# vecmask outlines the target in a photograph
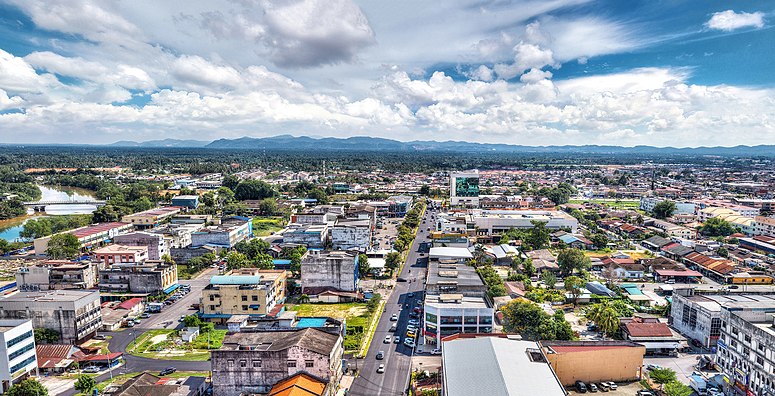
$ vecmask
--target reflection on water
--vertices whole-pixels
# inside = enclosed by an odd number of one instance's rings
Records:
[[[43,186],[39,185],[42,195],[40,201],[92,201],[96,200],[91,191],[83,189],[66,187],[50,186]],[[23,229],[23,225],[27,220],[43,214],[35,214],[30,208],[27,215],[5,220],[0,220],[0,238],[10,241],[15,241],[19,239],[19,234]],[[96,210],[96,205],[80,204],[76,205],[50,205],[45,208],[45,215],[54,215],[89,214]]]

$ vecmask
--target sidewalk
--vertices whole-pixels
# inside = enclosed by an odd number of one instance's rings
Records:
[[[337,396],[343,396],[348,394],[349,390],[352,385],[355,378],[354,376],[348,375],[344,375],[341,380],[339,385],[339,389],[337,392]]]

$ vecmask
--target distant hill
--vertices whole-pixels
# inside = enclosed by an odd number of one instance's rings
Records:
[[[286,150],[301,151],[307,150],[322,151],[354,151],[433,152],[516,153],[595,154],[642,154],[687,155],[752,156],[775,156],[775,145],[682,148],[643,146],[628,147],[591,145],[577,146],[570,145],[560,146],[527,146],[503,144],[494,144],[451,141],[420,141],[402,142],[389,139],[369,137],[329,138],[295,137],[288,134],[263,138],[245,137],[233,139],[221,139],[210,142],[191,140],[164,139],[143,142],[121,141],[108,145],[114,147],[181,147],[223,149],[267,150],[278,151]]]
[[[171,139],[164,139],[162,140],[154,140],[141,142],[129,141],[118,141],[107,146],[114,147],[171,147],[169,148],[188,147],[194,148],[199,147],[204,147],[210,143],[209,141],[187,140]]]

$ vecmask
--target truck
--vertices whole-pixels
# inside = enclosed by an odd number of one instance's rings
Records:
[[[708,389],[708,385],[706,380],[702,377],[698,375],[691,375],[689,378],[689,385],[698,395],[703,396],[707,395]]]

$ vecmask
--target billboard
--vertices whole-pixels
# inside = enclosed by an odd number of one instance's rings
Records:
[[[459,177],[455,179],[455,196],[462,197],[479,197],[479,177]]]

